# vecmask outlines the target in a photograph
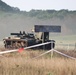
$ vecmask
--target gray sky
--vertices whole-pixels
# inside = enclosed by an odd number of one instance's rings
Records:
[[[32,9],[43,9],[41,10],[53,9],[58,10],[63,9],[76,10],[76,0],[1,0],[7,3],[9,5],[14,7],[18,7],[20,10],[24,10],[29,11]]]

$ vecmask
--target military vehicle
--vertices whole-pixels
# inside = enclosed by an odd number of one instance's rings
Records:
[[[30,46],[43,43],[48,42],[49,42],[51,43],[43,46],[36,47],[35,50],[36,48],[39,49],[50,49],[55,47],[55,41],[53,40],[49,40],[49,32],[53,32],[51,31],[56,32],[60,32],[60,27],[58,26],[53,27],[55,26],[48,26],[40,25],[36,25],[34,26],[35,30],[34,28],[34,33],[25,33],[25,31],[21,32],[21,31],[18,33],[12,33],[10,34],[14,36],[9,37],[2,39],[4,40],[4,44],[5,48],[10,49],[16,49]],[[56,29],[57,27],[57,31]],[[52,30],[52,28],[53,28],[53,29]]]

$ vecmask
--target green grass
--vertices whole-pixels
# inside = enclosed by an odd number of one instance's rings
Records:
[[[50,37],[50,39],[54,39],[57,43],[66,43],[64,44],[68,43],[72,44],[70,43],[76,43],[76,35],[67,35],[65,36],[56,36],[52,37],[54,36]]]

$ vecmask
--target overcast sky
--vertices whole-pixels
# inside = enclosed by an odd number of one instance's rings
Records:
[[[1,0],[7,3],[9,5],[15,7],[17,7],[21,10],[30,11],[32,9],[40,9],[44,10],[51,9],[49,10],[53,9],[58,10],[63,9],[76,10],[76,0]]]

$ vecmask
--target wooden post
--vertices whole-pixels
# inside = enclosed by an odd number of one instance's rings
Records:
[[[51,51],[52,49],[51,54],[51,60],[53,57],[53,42],[51,42]]]
[[[50,50],[52,50],[51,53],[51,60],[53,57],[53,49]]]

